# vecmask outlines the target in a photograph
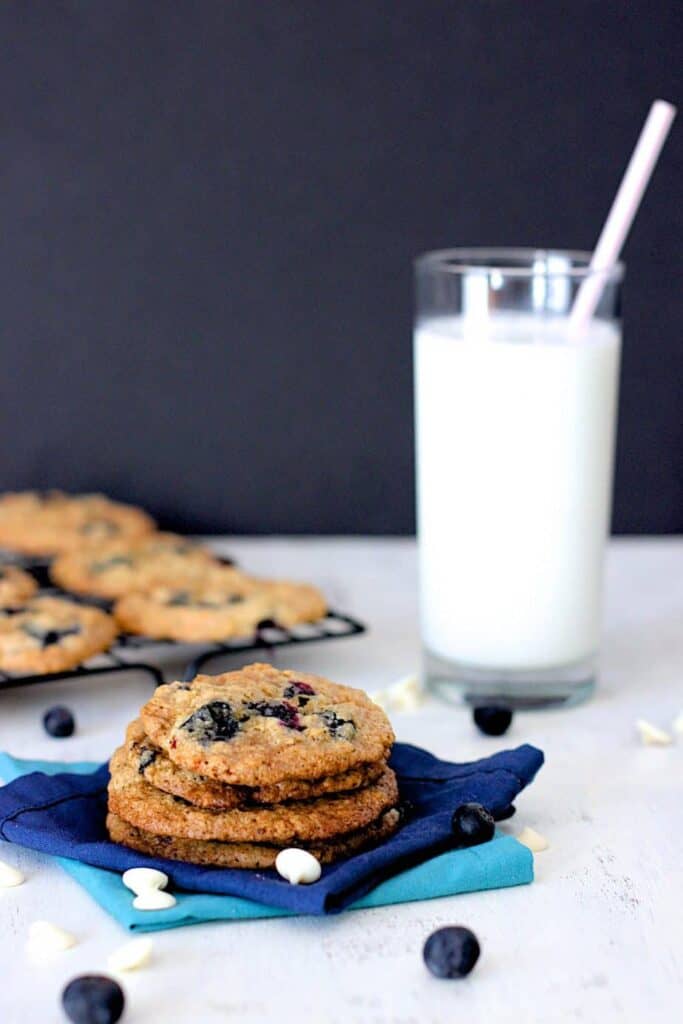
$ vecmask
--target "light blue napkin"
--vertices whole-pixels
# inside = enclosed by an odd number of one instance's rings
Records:
[[[498,834],[492,841],[477,847],[452,851],[439,855],[388,879],[351,905],[348,909],[360,909],[530,883],[533,879],[533,856],[529,850],[512,837]],[[133,932],[155,931],[214,920],[237,920],[293,916],[292,911],[268,906],[235,896],[182,892],[174,891],[178,903],[173,908],[161,911],[136,911],[132,905],[133,895],[123,884],[119,873],[60,857],[58,862],[97,902],[126,929]],[[52,775],[60,772],[89,773],[96,769],[97,764],[23,760],[0,752],[0,776],[7,782],[31,772],[39,771]]]

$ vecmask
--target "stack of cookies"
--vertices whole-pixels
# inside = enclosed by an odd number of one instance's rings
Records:
[[[280,850],[293,846],[307,850],[327,864],[383,841],[397,829],[400,819],[397,781],[386,762],[395,736],[383,711],[363,692],[312,675],[278,670],[266,664],[254,664],[238,671],[160,686],[127,729],[126,740],[111,758],[107,826],[111,839],[141,852],[194,863],[237,868],[270,868]]]

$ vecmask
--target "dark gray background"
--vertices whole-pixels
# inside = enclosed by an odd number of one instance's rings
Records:
[[[0,487],[99,488],[146,505],[169,527],[208,531],[403,532],[413,529],[411,349],[411,258],[423,249],[461,244],[591,247],[652,98],[680,99],[681,2],[601,0],[397,0],[189,2],[16,1],[0,6],[0,211],[2,266],[0,416],[3,444]],[[683,340],[681,336],[681,125],[674,129],[628,244],[623,379],[614,527],[621,532],[683,531]]]

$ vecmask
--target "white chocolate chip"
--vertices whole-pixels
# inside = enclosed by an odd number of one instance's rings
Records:
[[[544,851],[548,849],[550,844],[545,837],[535,830],[529,827],[524,827],[520,833],[515,837],[517,841],[528,848],[535,853]]]
[[[150,889],[155,889],[157,890],[165,888],[168,883],[168,877],[165,873],[155,869],[144,867],[132,868],[125,871],[122,876],[123,884],[128,888],[137,894]]]
[[[413,674],[400,679],[385,690],[381,690],[371,694],[371,699],[386,712],[396,711],[410,712],[415,710],[424,702],[424,693],[417,675]]]
[[[388,691],[384,690],[385,691],[378,691],[370,695],[372,701],[385,711],[390,710],[390,700]]]
[[[389,690],[390,695],[394,708],[399,711],[412,711],[417,709],[423,702],[424,696],[418,676],[413,674],[405,677],[392,685]]]
[[[683,709],[675,718],[672,724],[674,731],[680,735],[683,735]]]
[[[23,874],[17,869],[3,861],[0,861],[0,888],[7,888],[21,885],[25,879]]]
[[[670,734],[644,719],[640,719],[636,721],[636,726],[639,732],[641,740],[645,745],[658,746],[666,746],[672,744],[672,738]]]
[[[296,885],[301,883],[309,884],[317,881],[321,875],[321,866],[317,859],[307,851],[295,848],[287,848],[277,855],[275,866],[278,873],[292,884]]]
[[[169,909],[176,905],[176,899],[172,894],[159,890],[153,889],[149,889],[137,895],[133,901],[133,907],[138,910],[147,911]]]
[[[156,869],[142,867],[129,869],[122,875],[123,884],[135,893],[136,897],[133,901],[133,907],[138,910],[145,911],[168,909],[176,905],[176,899],[172,894],[162,891],[168,882],[168,875]]]
[[[110,954],[107,961],[108,969],[113,972],[124,972],[134,970],[147,965],[150,961],[153,947],[152,940],[147,937],[141,937],[123,945]]]
[[[76,938],[70,933],[48,921],[40,920],[32,923],[29,927],[29,936],[27,944],[27,949],[32,956],[41,957],[57,952],[63,951],[72,947],[76,944]]]

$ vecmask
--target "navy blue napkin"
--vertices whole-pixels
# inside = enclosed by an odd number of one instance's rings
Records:
[[[393,837],[377,848],[324,868],[320,881],[310,886],[292,886],[272,871],[249,871],[204,867],[143,855],[111,842],[105,831],[107,764],[88,774],[63,773],[52,775],[36,772],[21,776],[0,789],[0,838],[47,853],[120,872],[132,866],[150,865],[168,873],[174,888],[195,892],[232,895],[302,914],[322,914],[340,911],[387,878],[452,847],[451,816],[455,807],[473,800],[486,806],[495,817],[503,817],[521,790],[531,782],[543,762],[543,752],[527,744],[466,765],[442,761],[418,747],[396,743],[390,761],[398,777],[401,796],[408,805],[405,824]]]

